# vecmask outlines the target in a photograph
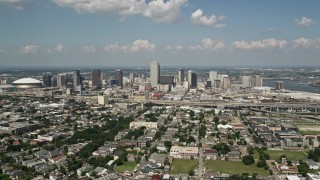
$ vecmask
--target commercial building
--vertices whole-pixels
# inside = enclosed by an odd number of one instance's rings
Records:
[[[98,104],[100,105],[104,105],[108,104],[108,97],[106,96],[98,96]]]
[[[101,80],[101,70],[99,69],[93,69],[92,72],[92,87],[100,88],[102,83]]]
[[[218,76],[217,71],[210,71],[209,74],[209,78],[213,86],[215,84],[213,84],[216,79],[217,81]]]
[[[230,85],[231,85],[231,81],[230,81],[229,77],[224,77],[223,82],[223,89],[229,89]]]
[[[156,61],[152,61],[150,64],[150,79],[151,87],[157,87],[158,83],[159,85],[160,73],[160,67],[159,62]]]
[[[43,76],[43,85],[46,87],[52,87],[52,77],[54,76],[50,75],[47,75]]]
[[[144,126],[145,127],[149,129],[149,128],[153,128],[157,129],[158,125],[158,124],[157,122],[153,122],[137,121],[133,121],[135,122],[130,122],[129,127],[132,128],[139,128]]]
[[[115,78],[117,81],[117,86],[121,87],[122,89],[123,85],[123,74],[121,70],[119,69],[118,68],[115,72]]]
[[[11,92],[16,91],[16,87],[12,85],[6,84],[2,85],[0,85],[0,92]]]
[[[276,90],[280,90],[283,89],[283,81],[276,81],[275,84],[275,88]]]
[[[57,77],[57,86],[60,87],[65,87],[66,83],[66,74],[58,74]]]
[[[131,83],[134,83],[134,73],[130,73],[129,76],[129,78]]]
[[[178,71],[178,82],[180,83],[184,82],[184,71],[185,70],[181,69],[179,70]]]
[[[189,70],[188,73],[188,78],[189,88],[196,88],[197,86],[197,75],[195,73],[194,74],[192,70]]]
[[[258,75],[254,76],[252,78],[252,84],[251,82],[252,87],[262,87],[263,83],[263,78]]]
[[[13,122],[11,123],[5,124],[2,126],[0,126],[0,134],[7,134],[14,135],[23,134],[23,133],[32,131],[37,129],[37,125],[35,124],[26,123],[18,122]]]
[[[243,76],[242,79],[242,87],[244,88],[248,88],[252,87],[251,82],[251,76]]]
[[[175,158],[189,158],[193,157],[194,158],[198,158],[198,156],[199,152],[198,147],[192,147],[176,146],[172,146],[170,150],[170,156],[174,157]]]
[[[79,91],[79,87],[81,84],[80,70],[74,70],[73,73],[73,90],[75,91]]]
[[[221,81],[219,80],[214,80],[214,88],[219,89],[221,86]]]
[[[174,76],[160,76],[159,83],[160,84],[164,84],[173,85],[174,81]]]

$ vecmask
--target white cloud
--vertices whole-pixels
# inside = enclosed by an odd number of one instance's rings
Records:
[[[116,43],[105,46],[104,51],[114,53],[118,52],[123,53],[131,53],[133,54],[143,52],[150,52],[154,51],[155,48],[155,44],[151,43],[147,40],[143,40],[139,39],[130,44],[122,46],[119,46],[118,43]]]
[[[152,0],[147,6],[143,13],[144,16],[149,17],[157,21],[162,22],[166,22],[170,23],[178,21],[181,17],[181,12],[180,8],[185,4],[187,3],[187,0],[170,0],[166,1],[162,0]]]
[[[309,18],[302,16],[304,17],[302,17],[299,19],[295,19],[295,24],[300,26],[304,26],[307,27],[315,24],[315,21]]]
[[[236,41],[232,43],[233,47],[240,49],[248,50],[257,49],[279,48],[280,49],[284,48],[287,44],[288,42],[285,40],[279,40],[271,38],[272,39],[266,39],[255,41]]]
[[[143,16],[151,18],[159,22],[166,22],[171,23],[179,20],[181,12],[180,8],[185,4],[186,4],[187,0],[151,0],[150,2],[145,0],[51,0],[61,7],[70,7],[74,9],[79,12],[102,13],[116,13],[123,17],[130,15],[135,15],[139,14]]]
[[[13,7],[19,10],[25,9],[24,8],[24,4],[32,0],[0,0],[0,3]]]
[[[292,40],[292,47],[293,49],[302,48],[306,49],[315,48],[320,48],[320,39],[311,39],[303,38],[304,37]]]
[[[116,43],[105,46],[104,51],[113,53],[117,52],[120,48],[118,45],[117,41]]]
[[[57,44],[55,48],[54,47],[55,52],[62,53],[64,50],[64,46],[61,44]]]
[[[49,49],[48,48],[47,53],[55,53],[53,52],[58,53],[63,53],[65,49],[63,45],[61,44],[57,44],[53,49]]]
[[[180,45],[169,45],[165,47],[167,50],[175,50],[175,51],[179,50],[183,50],[184,48],[184,46]]]
[[[21,47],[21,48],[19,52],[21,54],[34,54],[34,55],[38,54],[39,49],[40,47],[36,45],[28,45]]]
[[[221,20],[225,19],[225,16],[216,16],[212,14],[211,16],[206,16],[201,9],[199,9],[192,13],[190,20],[193,24],[201,25],[206,26],[211,26],[217,28],[221,28],[226,26],[226,24],[222,24],[218,22],[223,21]]]
[[[92,46],[86,46],[82,47],[82,52],[87,53],[95,53],[96,51],[96,49]]]
[[[193,45],[188,48],[193,51],[194,50],[209,50],[213,51],[224,50],[228,47],[226,45],[223,41],[219,41],[208,38],[206,38],[201,41],[201,44],[197,45]]]

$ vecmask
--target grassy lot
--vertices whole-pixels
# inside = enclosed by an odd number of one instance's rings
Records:
[[[264,152],[268,153],[270,155],[270,159],[275,160],[279,160],[280,156],[284,154],[285,154],[288,160],[301,160],[306,159],[307,155],[304,151],[298,151],[282,150],[268,150]],[[255,150],[253,156],[255,160],[258,160],[259,158],[259,153],[256,151]]]
[[[298,133],[300,133],[302,135],[320,135],[320,131],[310,130],[299,130]]]
[[[174,159],[171,169],[170,173],[175,174],[188,174],[189,171],[195,169],[197,165],[197,160],[183,159]]]
[[[256,173],[260,175],[268,175],[268,171],[264,170],[264,168],[257,168],[255,164],[251,165],[245,165],[241,162],[243,161],[229,161],[211,160],[207,160],[206,159],[205,164],[207,170],[211,170],[214,172],[226,173],[231,174],[238,174],[247,173],[252,174]]]
[[[116,166],[115,169],[116,172],[131,171],[134,169],[137,164],[136,162],[126,162],[124,165]]]
[[[270,155],[270,158],[274,160],[278,160],[282,154],[285,154],[288,160],[301,160],[306,159],[307,155],[304,151],[297,151],[281,150],[269,150],[265,151]]]

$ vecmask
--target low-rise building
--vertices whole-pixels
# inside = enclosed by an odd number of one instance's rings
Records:
[[[153,122],[137,121],[133,121],[135,122],[130,122],[129,127],[131,128],[135,128],[146,127],[147,129],[152,128],[153,128],[157,129],[158,125],[158,124],[157,122]]]
[[[170,156],[174,157],[175,158],[192,158],[190,157],[198,158],[199,151],[198,147],[192,147],[176,146],[172,146],[170,152]]]

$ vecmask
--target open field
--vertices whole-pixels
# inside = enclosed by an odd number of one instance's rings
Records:
[[[318,125],[296,125],[296,126],[299,130],[300,131],[320,131],[320,126]]]
[[[270,158],[274,160],[278,160],[282,154],[285,154],[288,160],[301,160],[306,159],[307,155],[304,151],[297,151],[281,150],[267,150],[267,152],[270,156]]]
[[[126,162],[124,165],[116,166],[115,169],[116,172],[131,171],[134,169],[137,164],[136,162]]]
[[[197,165],[197,160],[183,159],[174,159],[171,169],[170,173],[175,174],[188,174],[189,171],[195,169]]]
[[[302,135],[320,135],[320,131],[308,130],[299,130],[298,132]]]
[[[226,173],[231,174],[238,174],[247,173],[252,174],[256,173],[260,175],[268,175],[268,171],[262,168],[258,168],[257,169],[256,164],[250,165],[245,165],[241,162],[243,161],[230,161],[212,160],[207,160],[206,159],[205,164],[207,170],[212,170],[212,172]]]
[[[282,150],[268,150],[264,152],[268,153],[270,155],[270,159],[274,160],[278,160],[279,159],[281,155],[285,154],[288,160],[302,160],[307,158],[307,154],[303,151],[298,151]],[[259,155],[257,151],[253,151],[256,152],[253,155],[254,159],[257,160],[259,159]]]

